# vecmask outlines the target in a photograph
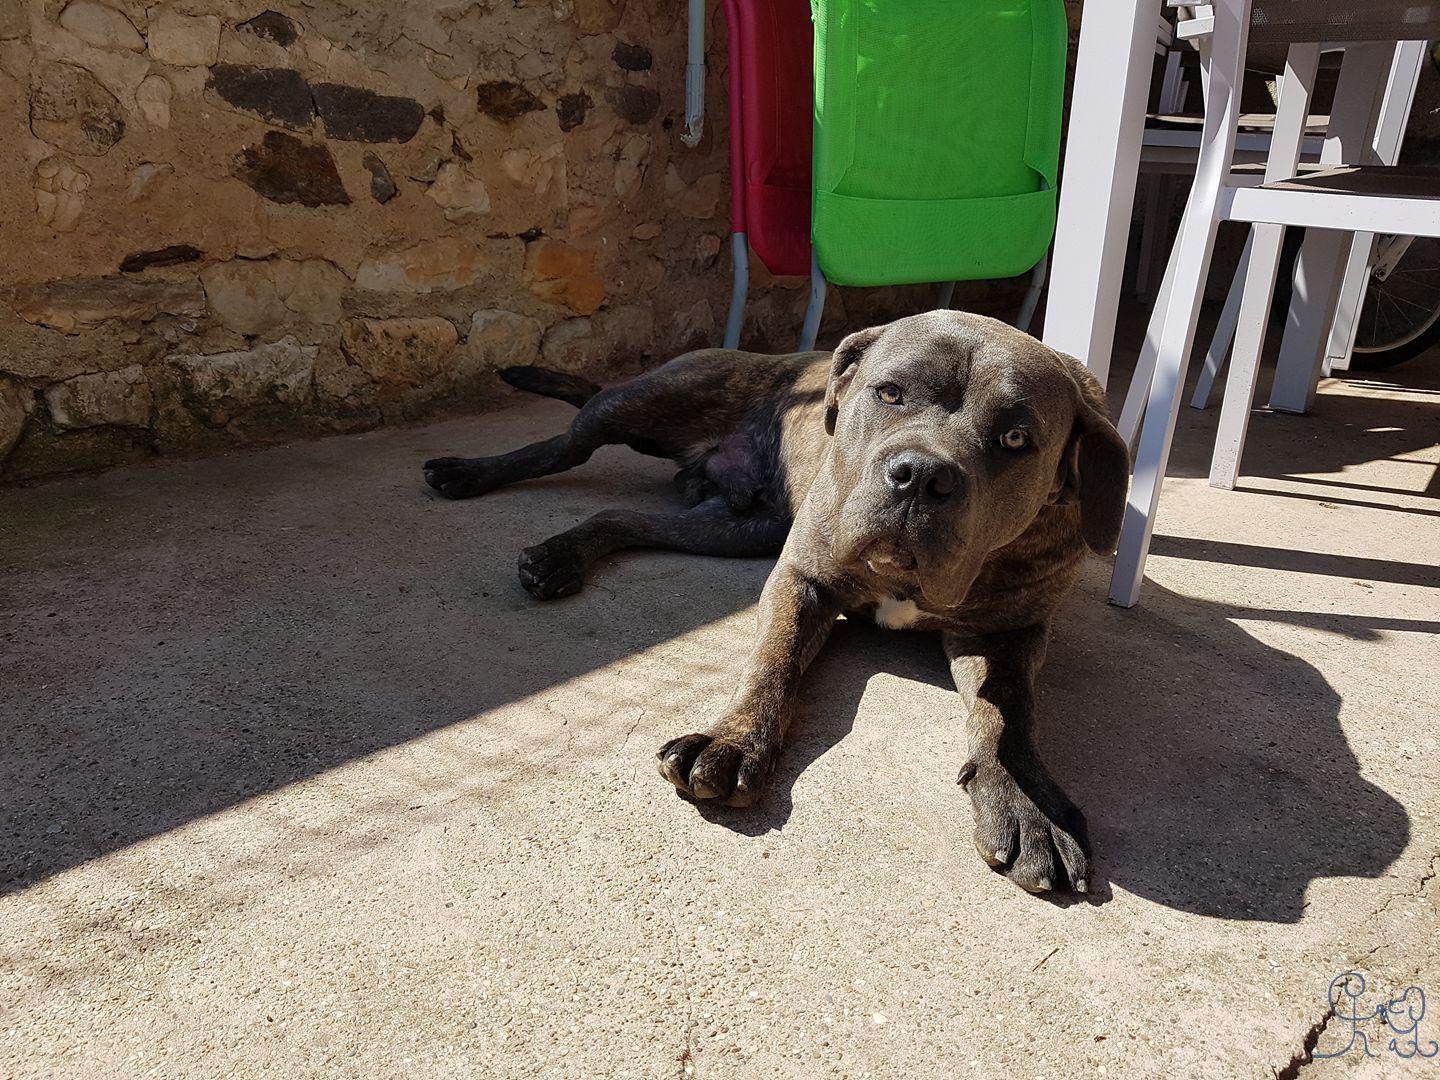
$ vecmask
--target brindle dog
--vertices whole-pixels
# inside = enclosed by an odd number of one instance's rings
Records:
[[[521,553],[518,576],[526,589],[542,600],[574,593],[596,559],[624,547],[647,546],[727,556],[780,556],[760,598],[758,639],[730,704],[709,730],[673,738],[658,751],[660,774],[688,797],[746,806],[756,800],[783,740],[800,679],[840,614],[872,618],[883,626],[938,630],[967,711],[968,758],[958,776],[973,801],[976,846],[989,864],[1029,891],[1086,890],[1089,873],[1083,816],[1042,765],[1031,741],[1036,684],[1052,614],[1080,572],[1085,550],[1112,552],[1123,512],[1129,464],[1127,449],[1108,418],[1102,388],[1081,364],[1001,322],[960,312],[936,311],[852,334],[834,352],[773,356],[722,350],[692,351],[624,385],[603,390],[576,378],[535,368],[510,368],[501,375],[517,386],[580,406],[569,432],[496,458],[438,458],[423,465],[426,483],[451,499],[478,495],[507,484],[576,467],[602,445],[620,442],[680,464],[676,481],[690,509],[671,514],[608,510]]]

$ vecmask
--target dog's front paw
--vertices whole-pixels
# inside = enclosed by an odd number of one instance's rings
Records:
[[[452,457],[427,460],[422,467],[424,479],[428,486],[450,499],[462,499],[486,493],[495,486],[488,478],[488,473],[481,460]]]
[[[732,806],[750,806],[758,800],[773,759],[773,752],[748,739],[743,746],[725,738],[704,734],[689,734],[666,742],[657,753],[659,773],[681,793],[698,800],[716,800]]]
[[[518,573],[521,585],[537,599],[548,600],[572,595],[582,589],[586,567],[579,553],[555,538],[526,549],[520,555]]]
[[[1087,892],[1089,874],[1084,815],[1042,771],[1024,775],[1023,783],[994,760],[984,764],[966,763],[959,780],[972,799],[975,820],[974,841],[982,857],[993,868],[1029,892],[1069,891]]]

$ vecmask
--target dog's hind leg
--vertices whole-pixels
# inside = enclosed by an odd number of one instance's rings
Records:
[[[652,547],[713,556],[758,557],[779,554],[790,523],[766,512],[738,515],[720,498],[711,498],[681,513],[646,513],[621,509],[602,511],[578,525],[522,552],[519,562],[519,579],[524,588],[540,600],[571,595],[579,590],[590,567],[598,558],[628,547]]]
[[[474,497],[513,483],[565,471],[585,462],[603,445],[629,443],[635,436],[624,421],[628,403],[634,396],[638,382],[600,391],[584,403],[567,432],[502,455],[476,458],[446,457],[431,459],[422,466],[425,481],[432,488],[451,499]]]

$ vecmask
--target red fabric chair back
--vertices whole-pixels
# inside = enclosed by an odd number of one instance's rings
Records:
[[[755,255],[776,275],[808,275],[810,271],[810,217],[812,158],[813,33],[809,0],[725,0],[729,36],[730,149],[732,188],[732,228],[746,233]]]

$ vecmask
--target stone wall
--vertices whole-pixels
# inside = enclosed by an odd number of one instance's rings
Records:
[[[614,378],[696,345],[717,343],[729,290],[724,20],[712,3],[709,124],[699,148],[682,146],[685,5],[662,0],[0,0],[0,480],[18,480],[162,453],[374,426],[457,409],[477,410],[503,398],[494,367],[532,361]],[[801,281],[775,282],[756,266],[747,345],[782,349],[794,341],[805,299]],[[919,297],[848,290],[828,306],[826,334],[922,304]]]

